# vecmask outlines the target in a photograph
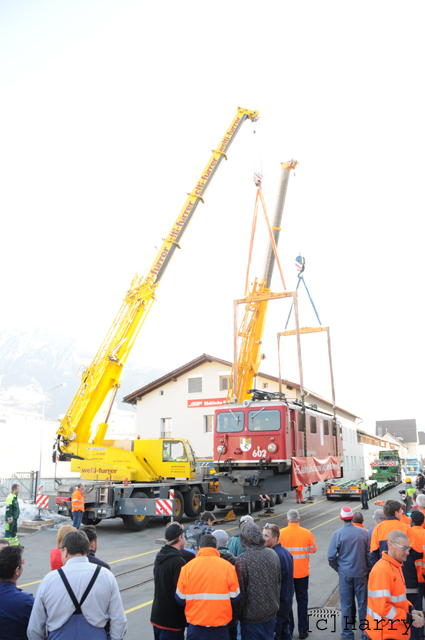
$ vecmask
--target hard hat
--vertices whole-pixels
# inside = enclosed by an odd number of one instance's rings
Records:
[[[407,477],[405,481],[407,483],[411,483],[411,478],[409,477]]]

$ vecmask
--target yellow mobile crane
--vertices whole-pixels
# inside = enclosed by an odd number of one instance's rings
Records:
[[[156,289],[195,211],[200,201],[204,202],[205,192],[240,128],[246,120],[257,121],[258,112],[238,107],[237,113],[187,199],[168,235],[165,239],[150,269],[144,278],[135,276],[126,294],[122,305],[91,365],[83,371],[80,386],[58,429],[54,455],[55,460],[57,454],[60,461],[71,460],[71,471],[79,471],[84,481],[112,481],[133,483],[132,487],[120,488],[118,492],[111,486],[105,487],[93,494],[93,504],[105,504],[105,509],[92,508],[95,517],[88,519],[92,521],[102,517],[123,516],[131,528],[144,528],[147,516],[156,514],[151,512],[152,505],[140,504],[149,492],[155,492],[158,497],[168,496],[160,487],[154,490],[151,483],[176,478],[186,480],[186,485],[179,488],[187,493],[187,481],[196,481],[195,458],[189,442],[177,439],[161,440],[136,440],[124,448],[109,446],[105,439],[109,418],[118,389],[123,368],[139,332],[156,297]],[[108,394],[112,394],[105,420],[93,431],[93,422]],[[195,493],[189,488],[188,493],[194,497],[184,501],[186,510],[193,513],[196,509]],[[145,493],[134,494],[135,483],[149,483],[148,487],[144,484]],[[129,503],[135,496],[139,501],[139,510]],[[180,494],[176,499],[181,509],[183,501]],[[67,498],[57,498],[57,504],[61,505]],[[89,502],[86,495],[86,511],[90,510]],[[103,501],[99,496],[103,491]],[[115,505],[111,510],[111,500]],[[114,489],[114,496],[109,494]]]

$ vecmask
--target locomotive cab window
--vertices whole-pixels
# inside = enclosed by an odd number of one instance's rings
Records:
[[[324,434],[325,436],[329,435],[329,422],[328,420],[324,420],[323,423]]]
[[[316,418],[312,416],[309,416],[310,429],[310,433],[315,434],[317,433],[317,427]]]
[[[216,433],[228,433],[239,432],[243,431],[244,425],[244,413],[239,411],[235,412],[231,411],[233,412],[220,413],[217,415],[216,428]]]
[[[279,411],[275,410],[258,410],[254,411],[249,411],[248,426],[249,431],[278,431],[281,426],[281,416]]]
[[[298,430],[299,432],[303,432],[304,430],[305,419],[304,421],[305,416],[304,413],[300,412],[298,415],[298,422],[297,420],[298,426]]]

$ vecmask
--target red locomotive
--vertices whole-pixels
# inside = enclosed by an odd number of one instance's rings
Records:
[[[283,491],[288,490],[292,484],[288,484],[293,465],[293,457],[299,462],[310,457],[325,460],[331,457],[339,459],[342,467],[343,457],[343,446],[340,423],[336,422],[331,414],[319,409],[314,404],[306,405],[304,413],[301,402],[286,400],[284,394],[253,390],[251,400],[246,400],[242,403],[223,406],[215,411],[214,448],[214,462],[217,471],[229,471],[237,478],[237,471],[244,471],[243,477],[255,470],[261,470],[260,477],[267,469],[269,477],[286,475]],[[279,493],[279,491],[269,490],[264,493]],[[274,481],[277,487],[277,477]]]

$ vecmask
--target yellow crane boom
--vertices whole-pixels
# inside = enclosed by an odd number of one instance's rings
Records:
[[[270,289],[277,248],[281,229],[281,222],[291,170],[295,169],[299,162],[292,160],[282,163],[280,180],[274,215],[273,225],[270,229],[266,212],[264,199],[261,190],[261,180],[259,181],[257,190],[256,209],[254,214],[253,233],[251,240],[251,253],[256,221],[256,215],[259,199],[261,199],[270,234],[270,240],[268,246],[261,280],[255,279],[251,286],[248,281],[248,272],[245,290],[245,298],[234,302],[245,304],[245,313],[237,334],[240,339],[239,354],[237,360],[233,365],[226,403],[235,402],[239,403],[250,398],[249,390],[254,387],[254,379],[258,373],[262,358],[261,348],[269,299],[287,297],[293,293],[272,294]]]
[[[62,458],[83,458],[76,444],[89,441],[94,435],[94,444],[101,445],[105,437],[110,412],[119,387],[123,367],[140,330],[155,299],[156,288],[176,248],[180,248],[179,243],[200,201],[202,201],[207,188],[220,164],[239,130],[247,118],[255,121],[258,117],[258,112],[238,107],[237,113],[218,146],[215,150],[196,184],[186,201],[146,276],[140,279],[136,273],[120,309],[92,363],[81,375],[81,384],[57,431],[58,445]],[[100,425],[96,433],[92,435],[92,422],[111,390],[113,393],[105,421]],[[85,447],[84,459],[88,459],[89,455]]]

